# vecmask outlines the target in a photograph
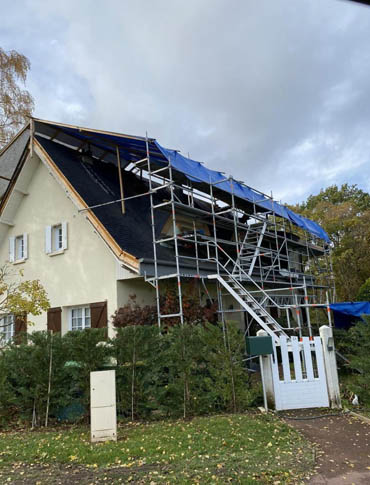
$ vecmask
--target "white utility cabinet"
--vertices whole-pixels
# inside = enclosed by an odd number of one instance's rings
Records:
[[[106,371],[98,371],[90,373],[90,387],[91,409],[91,441],[94,442],[112,440],[117,440],[117,434],[116,399],[116,391],[115,370],[108,370]]]

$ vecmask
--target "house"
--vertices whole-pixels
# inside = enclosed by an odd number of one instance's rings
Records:
[[[47,291],[51,306],[47,314],[29,318],[28,331],[48,329],[63,332],[93,327],[108,327],[108,335],[114,335],[110,317],[135,294],[139,304],[157,303],[159,324],[167,318],[183,319],[182,296],[188,282],[197,278],[200,300],[217,299],[220,318],[237,320],[249,330],[252,321],[273,335],[294,327],[311,334],[310,307],[330,298],[330,270],[318,272],[314,268],[327,265],[331,241],[317,224],[302,217],[258,191],[183,156],[176,151],[163,148],[156,140],[79,127],[31,118],[29,123],[0,154],[0,263],[22,271],[26,279],[39,279]],[[168,283],[177,288],[178,310],[172,315],[161,314],[160,294]],[[12,315],[2,315],[4,340],[25,329],[25,324],[12,324]],[[277,318],[285,318],[286,328],[280,325]]]

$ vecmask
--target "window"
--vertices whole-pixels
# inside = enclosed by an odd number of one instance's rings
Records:
[[[59,254],[67,249],[67,223],[63,222],[55,225],[46,226],[45,231],[45,250],[46,254],[50,254],[51,255],[55,254]]]
[[[14,237],[9,237],[9,262],[17,262],[24,261],[28,256],[28,234],[24,233],[25,234]]]
[[[17,236],[15,240],[15,259],[18,260],[23,260],[24,258],[24,237],[22,236]]]
[[[52,227],[52,250],[54,251],[58,251],[63,249],[63,237],[62,224],[60,224]]]
[[[82,330],[91,327],[91,318],[90,307],[79,307],[71,309],[70,317],[71,321],[70,328],[72,331],[77,330]]]
[[[0,318],[0,343],[7,343],[13,338],[15,329],[14,326],[14,316],[12,315],[5,315]]]

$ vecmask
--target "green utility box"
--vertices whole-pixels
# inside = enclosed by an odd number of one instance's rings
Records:
[[[246,349],[248,354],[256,356],[257,355],[265,355],[273,353],[273,347],[272,340],[271,336],[255,336],[253,337],[246,337]]]

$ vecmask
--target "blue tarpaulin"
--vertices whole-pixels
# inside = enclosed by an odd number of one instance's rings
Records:
[[[330,309],[333,311],[335,327],[347,329],[355,322],[363,319],[363,315],[370,315],[370,302],[366,301],[360,302],[348,302],[334,303],[330,304]]]
[[[272,210],[279,216],[284,218],[301,228],[329,243],[330,239],[325,231],[315,222],[295,213],[286,207],[274,201],[257,191],[228,177],[224,173],[209,169],[199,162],[183,156],[177,151],[164,148],[155,139],[148,139],[148,145],[151,161],[160,165],[169,162],[175,170],[185,175],[189,180],[194,182],[211,184],[215,187],[239,198],[255,204],[263,209]],[[103,156],[105,161],[115,162],[115,148],[118,148],[121,158],[127,164],[145,159],[147,152],[147,138],[122,135],[117,133],[105,132],[53,123],[35,119],[37,130],[43,130],[49,136],[57,134],[57,138],[70,145],[74,143],[74,139],[79,140],[94,150],[98,149],[98,153],[93,152],[97,158]]]
[[[182,156],[179,152],[162,147],[156,140],[155,143],[156,146],[170,163],[174,169],[184,174],[190,181],[197,182],[201,182],[214,185],[214,187],[235,195],[235,196],[253,203],[267,210],[274,210],[277,215],[291,221],[292,223],[329,243],[330,240],[326,232],[315,222],[295,213],[286,207],[268,198],[262,194],[234,180],[231,180],[222,173],[205,167],[201,163]]]

